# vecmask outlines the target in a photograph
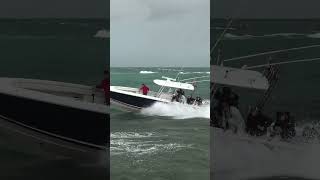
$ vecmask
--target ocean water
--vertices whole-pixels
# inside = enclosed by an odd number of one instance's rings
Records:
[[[229,139],[215,129],[211,127],[211,177],[218,179],[238,179],[249,180],[266,179],[270,180],[279,179],[288,179],[292,180],[301,179],[320,179],[320,175],[317,167],[320,165],[319,144],[316,142],[304,144],[296,144],[293,148],[271,149],[260,143],[239,142],[238,138]],[[320,21],[316,19],[310,20],[253,20],[244,19],[240,20],[235,20],[230,29],[219,45],[222,51],[222,59],[227,59],[235,57],[275,50],[320,44]],[[318,122],[320,118],[320,97],[319,93],[320,87],[319,83],[320,79],[320,61],[288,64],[280,66],[280,79],[264,109],[265,113],[274,118],[277,111],[289,111],[294,116],[298,127],[302,127],[308,123],[314,121]],[[273,62],[278,62],[320,57],[320,47],[312,48],[275,54],[271,56]],[[249,105],[254,105],[257,99],[263,92],[233,88],[240,96],[240,109],[244,116],[246,116]],[[266,55],[237,61],[224,62],[225,66],[241,67],[245,65],[249,66],[268,63],[268,59],[271,55]],[[220,34],[227,21],[222,19],[213,19],[211,22],[211,47]],[[217,51],[213,51],[211,64],[215,63]],[[261,71],[261,68],[256,70]]]
[[[81,84],[94,85],[100,82],[103,77],[103,71],[109,64],[109,39],[94,36],[100,30],[109,28],[109,24],[108,20],[102,19],[0,19],[0,77],[30,78],[61,81]],[[74,160],[65,160],[49,159],[38,156],[25,153],[23,149],[18,149],[14,152],[12,147],[0,147],[0,179],[71,179],[107,179],[108,174],[108,170],[104,168],[89,166]]]
[[[209,114],[210,106],[205,106],[198,110],[179,106],[171,105],[155,104],[154,106],[143,110],[139,112],[128,112],[112,106],[111,117],[111,179],[116,180],[182,180],[209,179]],[[175,77],[177,72],[162,70],[158,68],[129,68],[111,68],[111,85],[134,87],[140,87],[143,82],[149,86],[151,90],[158,90],[159,87],[153,83],[153,79],[161,79],[161,76]],[[185,78],[197,76],[209,76],[209,67],[206,68],[183,68],[184,73],[180,78]],[[208,100],[209,98],[209,82],[198,83],[198,90],[194,93]],[[181,69],[179,68],[169,68],[172,69]]]

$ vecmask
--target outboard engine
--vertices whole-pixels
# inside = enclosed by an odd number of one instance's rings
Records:
[[[192,104],[194,103],[195,99],[191,96],[190,95],[187,99],[187,104],[191,105]]]
[[[194,101],[196,101],[196,105],[202,105],[202,98],[198,96],[197,98],[196,96],[196,100]]]
[[[261,136],[267,134],[268,130],[272,123],[272,119],[266,115],[262,113],[260,109],[256,108],[252,109],[250,109],[247,119],[246,124],[246,132],[249,134],[253,136]]]

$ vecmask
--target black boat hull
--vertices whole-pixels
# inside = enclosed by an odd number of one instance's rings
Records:
[[[114,92],[111,91],[111,102],[126,107],[134,109],[140,109],[152,106],[154,103],[159,102],[159,101],[151,99],[139,97],[138,96],[134,96],[122,93]]]
[[[47,143],[43,139],[50,139],[50,142],[60,142],[69,144],[70,148],[72,146],[83,147],[80,149],[87,149],[79,151],[85,153],[87,150],[96,152],[98,151],[107,153],[106,150],[109,146],[109,115],[92,111],[88,111],[66,106],[58,105],[26,98],[18,97],[11,95],[0,93],[0,112],[2,124],[7,124],[16,127],[12,129],[20,129],[21,134],[36,134],[45,137],[35,141],[45,144]],[[8,133],[7,129],[1,128],[0,133],[9,134],[16,134],[12,131]],[[31,135],[28,137],[37,138]],[[55,143],[51,143],[52,146]]]

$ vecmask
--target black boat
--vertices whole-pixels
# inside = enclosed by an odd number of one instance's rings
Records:
[[[106,164],[108,156],[109,133],[109,107],[105,103],[104,93],[100,90],[87,86],[75,84],[43,80],[11,78],[0,78],[0,146],[14,150],[19,151],[52,157],[59,157],[72,158],[90,163],[96,163],[100,161],[102,164]]]

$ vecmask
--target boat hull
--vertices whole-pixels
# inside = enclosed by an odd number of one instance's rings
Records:
[[[96,148],[85,146],[69,141],[67,141],[44,134],[15,124],[2,117],[0,119],[0,148],[18,152],[38,156],[42,158],[51,160],[62,159],[71,159],[82,164],[89,164],[107,167],[109,158],[109,153],[107,148]]]
[[[139,109],[146,108],[151,106],[155,103],[160,101],[155,100],[136,96],[125,94],[117,92],[112,92],[111,90],[111,103],[115,104],[119,106],[126,107],[132,109]]]
[[[102,105],[98,105],[91,102],[86,102],[77,100],[72,96],[63,96],[47,93],[48,87],[57,88],[53,91],[64,93],[71,92],[67,90],[77,91],[78,85],[48,81],[36,80],[19,79],[1,78],[0,99],[0,143],[3,147],[18,151],[23,151],[27,153],[46,154],[53,154],[56,156],[61,156],[80,160],[96,162],[103,157],[105,163],[105,159],[109,156],[107,150],[109,146],[109,127],[110,117],[108,112],[100,109],[108,109]],[[29,83],[27,88],[26,83]]]
[[[71,107],[47,103],[30,99],[13,96],[0,93],[0,115],[6,118],[11,119],[13,123],[21,123],[24,125],[32,127],[36,129],[40,129],[47,132],[72,139],[93,144],[100,146],[105,146],[108,140],[106,135],[108,135],[107,130],[109,129],[108,118],[106,114],[78,109]]]

